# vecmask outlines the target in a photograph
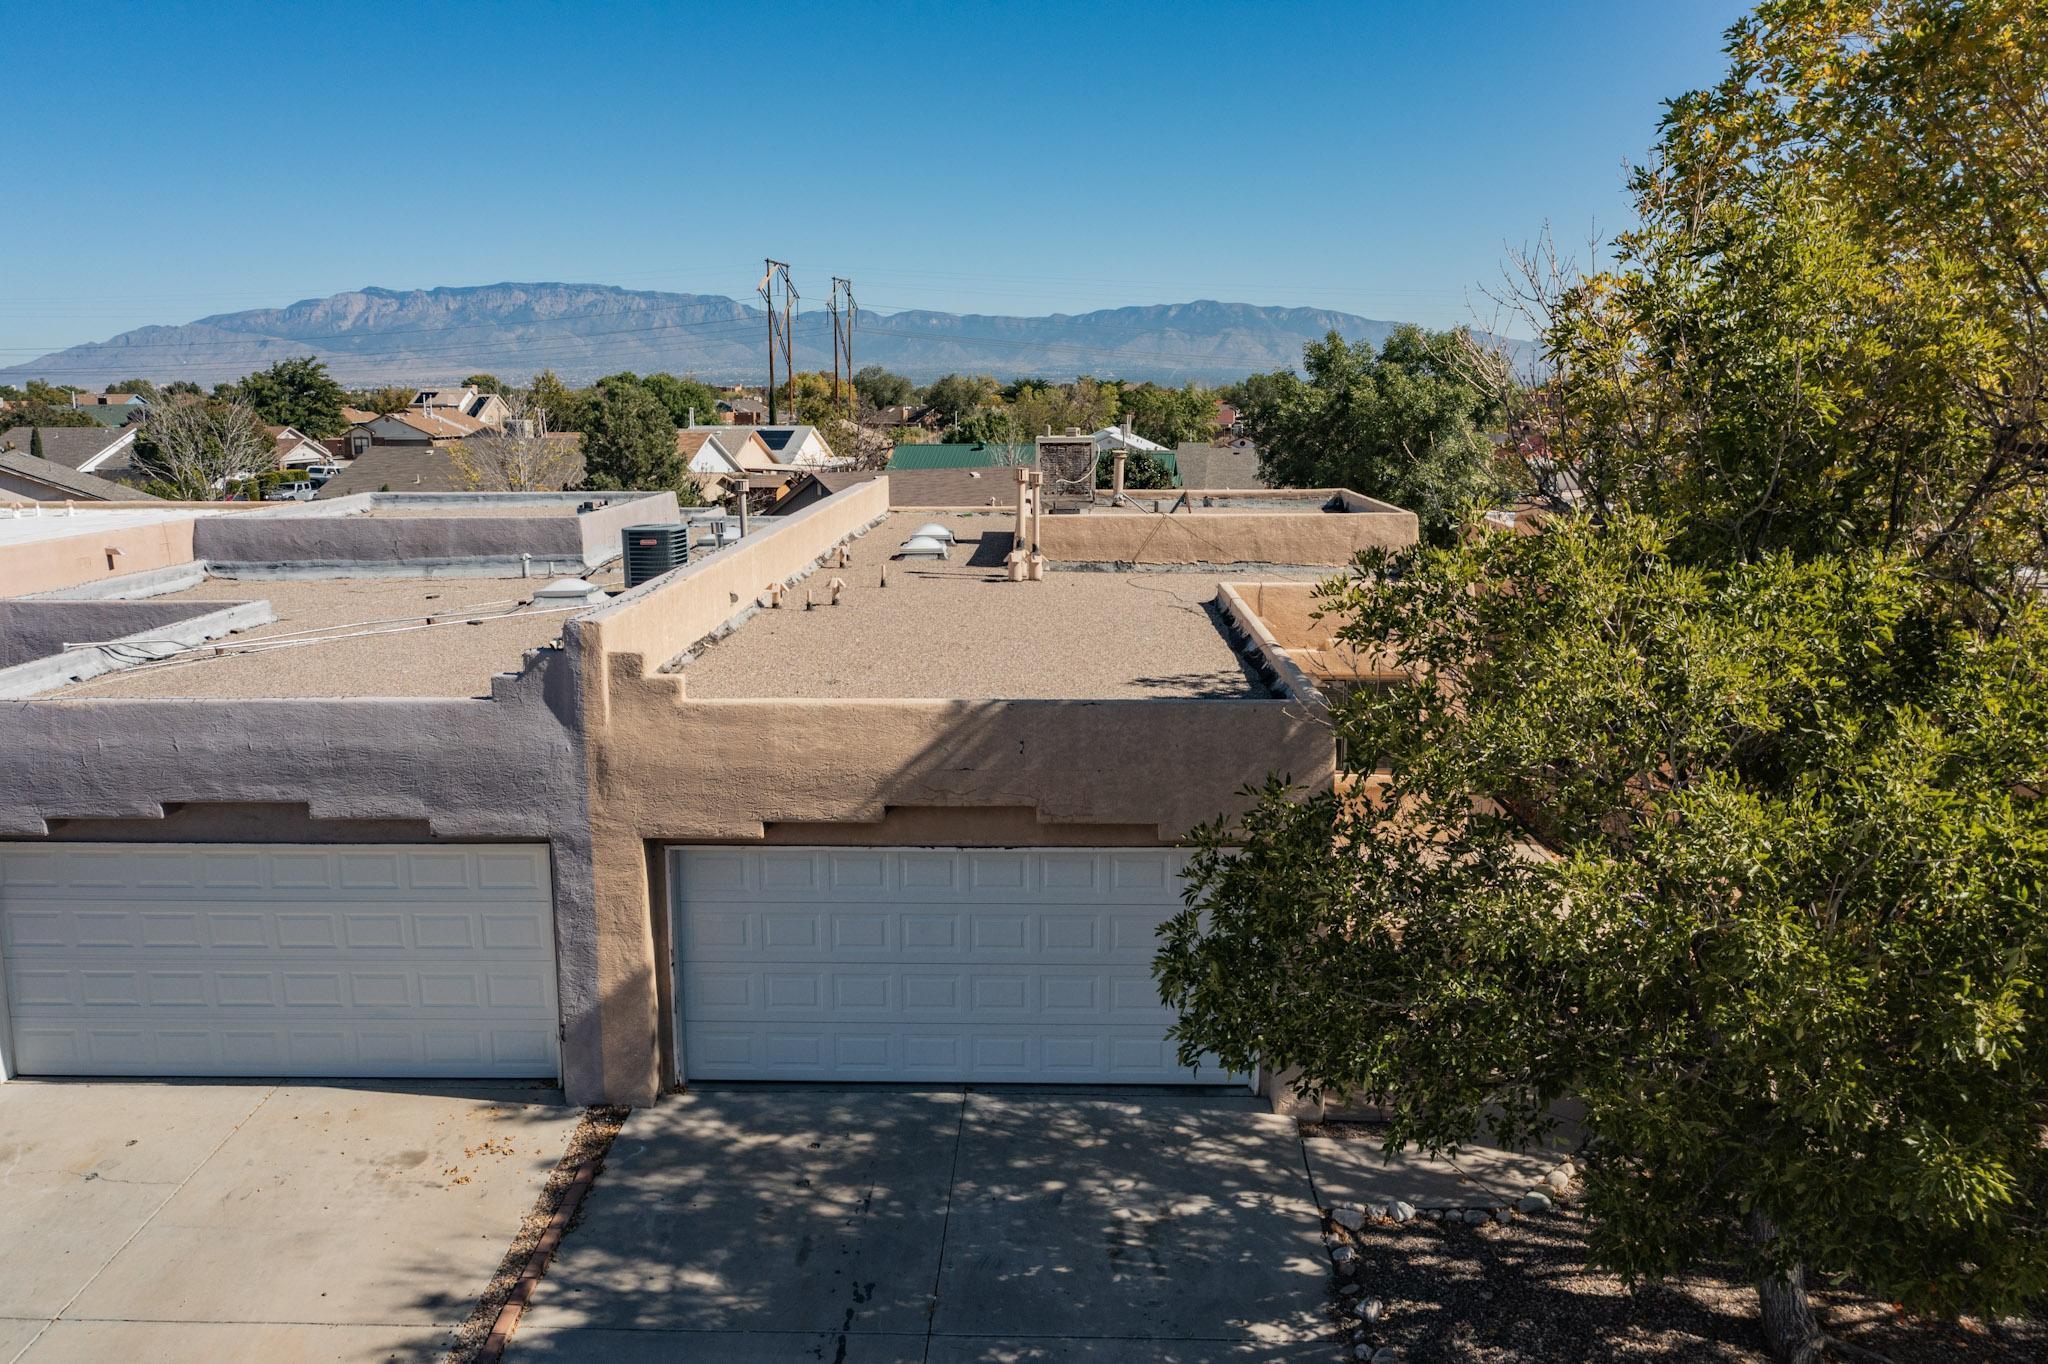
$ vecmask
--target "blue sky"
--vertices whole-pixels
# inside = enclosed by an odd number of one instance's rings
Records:
[[[1036,313],[1204,298],[1319,307],[1440,325],[1471,320],[1507,251],[1551,224],[1568,243],[1611,234],[1628,220],[1622,168],[1650,146],[1663,100],[1720,72],[1719,33],[1744,7],[1718,0],[1474,0],[1461,3],[898,5],[44,5],[16,0],[8,29],[37,36],[34,62],[20,65],[6,117],[21,193],[0,225],[0,364],[120,330],[361,288],[563,279],[746,297],[768,253],[790,261],[805,299],[823,301],[830,274],[851,276],[864,307]]]

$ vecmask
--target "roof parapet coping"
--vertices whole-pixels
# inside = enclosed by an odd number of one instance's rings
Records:
[[[276,619],[269,601],[225,603],[219,609],[163,623],[110,640],[68,642],[63,651],[0,669],[0,699],[25,699],[74,683],[179,655],[237,631],[270,623]],[[91,601],[74,600],[82,627],[90,622]],[[61,609],[66,602],[46,600],[29,604]]]

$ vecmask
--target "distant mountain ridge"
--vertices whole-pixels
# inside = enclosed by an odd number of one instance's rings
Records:
[[[719,382],[761,382],[766,374],[767,321],[761,308],[721,296],[645,291],[593,284],[505,283],[402,291],[372,287],[272,308],[213,315],[181,326],[146,326],[0,370],[0,383],[38,379],[93,388],[130,377],[227,381],[286,357],[313,354],[344,384],[445,381],[483,370],[517,382],[544,368],[577,383],[619,370],[684,373]],[[919,311],[863,315],[854,340],[857,364],[881,364],[923,382],[949,372],[1062,378],[1084,373],[1137,380],[1217,382],[1300,364],[1302,345],[1331,331],[1378,344],[1399,324],[1335,311],[1202,301],[1033,317]],[[794,334],[799,369],[830,368],[832,334],[822,313],[800,314]],[[1528,343],[1504,342],[1519,361],[1527,361]]]

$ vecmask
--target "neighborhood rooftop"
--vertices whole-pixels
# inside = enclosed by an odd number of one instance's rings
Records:
[[[490,695],[493,676],[520,672],[525,652],[558,639],[565,616],[587,603],[535,601],[534,593],[547,579],[454,578],[302,579],[256,581],[210,578],[192,587],[147,598],[151,604],[267,602],[274,620],[210,640],[187,652],[76,682],[47,694],[59,698],[194,698],[481,697]]]
[[[1013,698],[1261,697],[1271,695],[1226,639],[1214,602],[1221,570],[1206,566],[1182,571],[1077,569],[1051,572],[1039,584],[1008,583],[1003,564],[1013,539],[1009,516],[896,512],[853,543],[848,566],[822,568],[783,596],[781,607],[763,610],[680,666],[685,694],[692,697]],[[949,560],[891,558],[915,530],[929,523],[945,525],[957,539]],[[830,606],[834,579],[845,584]]]

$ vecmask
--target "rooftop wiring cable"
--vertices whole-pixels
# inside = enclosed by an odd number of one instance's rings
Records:
[[[479,624],[514,618],[526,618],[578,612],[589,609],[589,602],[566,607],[512,611],[481,615],[471,612],[450,612],[447,619],[408,618],[419,622],[388,629],[343,629],[333,633],[271,642],[269,637],[249,640],[237,645],[222,645],[210,642],[192,647],[179,656],[154,660],[123,670],[123,676],[165,669],[191,666],[224,658],[250,655],[352,639],[370,638],[460,625]]]

